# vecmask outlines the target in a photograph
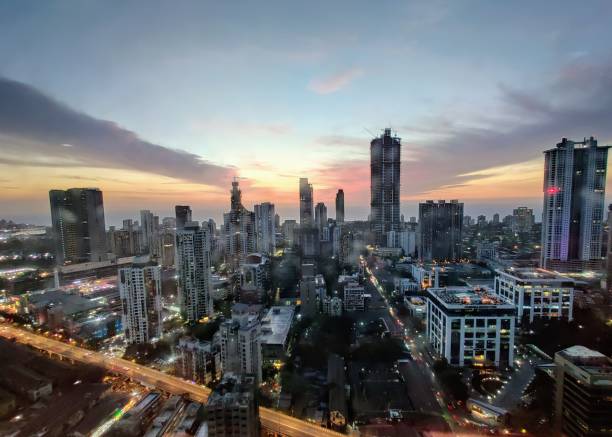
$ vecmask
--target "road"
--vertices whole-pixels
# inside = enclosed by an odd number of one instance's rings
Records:
[[[381,285],[375,275],[370,269],[366,268],[369,278],[370,284],[368,288],[372,293],[374,301],[383,303],[391,322],[397,330],[403,330],[402,335],[406,343],[410,345],[410,349],[413,360],[400,365],[400,371],[408,386],[410,400],[415,410],[439,414],[443,416],[453,431],[457,431],[457,425],[450,414],[445,404],[441,388],[436,379],[432,369],[433,358],[429,352],[424,335],[418,335],[407,320],[401,318],[392,307],[385,296]]]
[[[101,353],[84,349],[41,335],[3,323],[0,327],[0,336],[7,338],[13,338],[20,343],[30,345],[38,349],[78,362],[95,365],[128,377],[145,385],[155,387],[170,393],[180,395],[186,395],[191,399],[198,402],[206,402],[210,393],[210,389],[138,364],[123,359],[105,355]],[[328,436],[340,437],[345,435],[298,419],[267,408],[259,408],[261,427],[292,437]]]
[[[491,404],[503,408],[507,410],[511,410],[519,404],[526,388],[534,378],[537,365],[544,363],[545,361],[537,357],[522,358],[518,357],[519,364],[511,376],[511,380],[506,384],[494,398]]]

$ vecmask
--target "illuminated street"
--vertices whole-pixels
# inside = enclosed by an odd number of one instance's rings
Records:
[[[147,386],[158,388],[172,394],[185,395],[197,402],[206,402],[210,392],[208,388],[181,379],[120,358],[109,357],[97,352],[83,349],[43,336],[19,329],[9,325],[3,324],[0,328],[0,335],[6,338],[12,338],[21,343],[76,361],[103,367],[110,371],[127,376]],[[301,437],[325,435],[332,436],[341,436],[341,434],[289,416],[267,408],[260,408],[260,417],[263,428],[293,437]]]

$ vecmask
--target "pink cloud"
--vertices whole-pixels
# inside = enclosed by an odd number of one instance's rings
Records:
[[[333,93],[338,91],[350,84],[354,80],[364,74],[364,71],[360,68],[353,68],[328,76],[311,80],[308,87],[313,92],[324,95]]]

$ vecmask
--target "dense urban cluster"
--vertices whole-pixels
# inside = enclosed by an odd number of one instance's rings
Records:
[[[199,436],[320,435],[403,436],[453,432],[585,436],[612,434],[612,227],[612,212],[605,216],[605,191],[608,148],[592,137],[579,141],[563,140],[544,154],[543,215],[537,222],[532,208],[517,205],[509,216],[469,217],[459,200],[426,200],[419,204],[418,216],[405,218],[400,209],[401,139],[387,129],[371,141],[371,212],[367,220],[346,220],[344,190],[336,191],[334,219],[323,202],[316,202],[313,186],[306,177],[298,180],[299,219],[282,219],[269,201],[246,208],[238,177],[232,181],[224,223],[194,219],[190,205],[175,205],[172,218],[141,209],[139,219],[126,218],[120,228],[105,225],[103,192],[95,187],[49,191],[51,227],[30,226],[0,220],[0,357],[0,435],[99,436]]]

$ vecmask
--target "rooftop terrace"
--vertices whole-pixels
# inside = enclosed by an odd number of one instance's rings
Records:
[[[488,288],[456,287],[447,287],[445,288],[429,288],[428,291],[440,301],[447,305],[458,306],[475,306],[473,305],[484,306],[511,305],[511,304],[502,298],[490,292]]]

